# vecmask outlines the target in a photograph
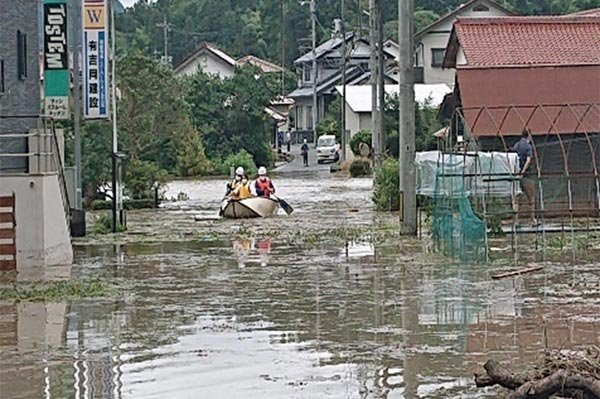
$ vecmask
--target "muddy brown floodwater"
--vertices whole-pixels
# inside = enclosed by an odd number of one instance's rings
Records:
[[[169,198],[185,191],[190,200],[169,203],[160,210],[129,212],[129,233],[75,240],[75,264],[43,273],[51,278],[102,279],[116,286],[116,293],[104,298],[78,299],[57,303],[0,303],[0,398],[499,398],[504,394],[496,388],[475,389],[472,376],[486,359],[493,358],[517,367],[534,363],[545,348],[581,348],[600,343],[600,267],[598,253],[587,252],[573,261],[545,261],[541,272],[495,281],[490,276],[511,266],[498,255],[492,264],[463,264],[431,253],[428,239],[400,238],[396,232],[397,215],[375,213],[371,206],[371,180],[305,174],[294,178],[283,176],[275,180],[279,195],[296,209],[293,215],[262,220],[220,221],[216,215],[225,182],[216,180],[176,182],[169,185]]]

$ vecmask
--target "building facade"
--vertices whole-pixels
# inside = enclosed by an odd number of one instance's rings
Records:
[[[446,47],[448,43],[454,22],[459,18],[468,17],[495,17],[516,15],[514,12],[491,0],[471,0],[422,30],[415,35],[415,69],[416,83],[434,84],[439,83],[443,83],[453,87],[455,83],[455,70],[443,68],[443,63]]]
[[[0,61],[0,134],[10,134],[27,133],[37,125],[37,118],[40,112],[40,88],[38,54],[38,1],[34,0],[13,1],[9,0],[0,0]],[[0,139],[0,152],[7,153],[26,153],[28,148],[27,137],[21,138],[8,138]],[[0,171],[26,172],[28,168],[27,158],[9,157],[0,157]]]
[[[9,249],[14,259],[6,262],[6,246],[0,254],[0,266],[6,269],[22,272],[24,268],[72,263],[73,254],[70,240],[69,221],[70,211],[59,154],[60,140],[50,120],[41,117],[40,71],[39,54],[41,50],[39,36],[42,31],[39,20],[42,2],[37,0],[0,0],[0,197],[11,198],[14,203],[12,223],[0,223],[3,233],[12,236],[14,240]],[[0,245],[6,244],[0,239]]]
[[[201,43],[194,52],[187,57],[174,68],[174,74],[178,77],[195,75],[200,70],[210,75],[215,75],[223,79],[234,76],[237,61],[215,46],[208,43]]]
[[[335,98],[335,86],[342,84],[342,49],[343,41],[341,35],[337,34],[317,47],[314,56],[312,50],[295,60],[294,63],[299,74],[298,88],[287,95],[295,101],[293,114],[294,120],[295,138],[299,140],[303,138],[312,139],[314,130],[312,111],[313,107],[314,75],[316,73],[317,107],[317,123],[324,118],[330,104]],[[347,58],[346,65],[346,79],[347,85],[361,84],[368,80],[370,75],[369,63],[370,57],[370,48],[368,40],[357,36],[349,32],[346,37]],[[390,72],[397,66],[397,48],[388,45],[383,48],[386,66],[386,83],[394,83],[394,78]],[[313,60],[316,56],[316,72],[313,70]]]

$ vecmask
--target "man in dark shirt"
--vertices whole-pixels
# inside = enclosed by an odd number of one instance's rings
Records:
[[[528,199],[530,208],[532,225],[538,225],[535,216],[535,188],[531,164],[533,161],[533,148],[530,142],[530,132],[528,129],[524,129],[521,134],[521,138],[511,149],[512,151],[517,153],[519,162],[519,173],[521,177],[520,181],[522,190]],[[515,203],[515,208],[518,221],[518,215],[520,198],[517,196]]]

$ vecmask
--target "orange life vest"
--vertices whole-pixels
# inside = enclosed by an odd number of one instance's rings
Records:
[[[257,191],[259,190],[263,192],[262,196],[267,197],[271,195],[273,191],[271,187],[271,182],[269,178],[265,178],[264,180],[259,177],[256,181],[256,185]]]
[[[239,181],[234,180],[231,184],[232,193],[231,196],[234,199],[243,199],[251,197],[252,195],[249,182],[245,182]]]

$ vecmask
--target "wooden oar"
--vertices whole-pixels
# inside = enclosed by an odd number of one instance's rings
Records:
[[[283,210],[289,215],[294,211],[293,207],[290,205],[284,200],[273,195],[272,196],[273,198],[279,202]]]

